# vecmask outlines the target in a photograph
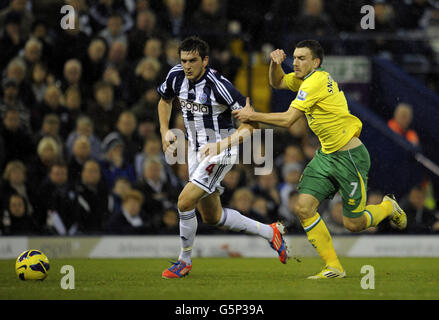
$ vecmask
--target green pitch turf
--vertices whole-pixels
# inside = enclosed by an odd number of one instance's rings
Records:
[[[439,259],[430,258],[345,258],[341,260],[347,272],[347,278],[331,280],[307,280],[306,277],[319,271],[322,265],[321,260],[316,258],[303,258],[301,263],[291,260],[284,266],[276,259],[242,258],[194,258],[194,266],[190,275],[183,279],[167,280],[161,278],[161,271],[169,265],[167,259],[52,259],[50,272],[46,280],[36,282],[19,280],[15,274],[14,268],[15,260],[0,260],[0,299],[116,299],[215,300],[236,299],[240,300],[273,299],[277,300],[292,299],[439,299]],[[63,290],[60,285],[61,278],[65,275],[59,272],[64,264],[73,266],[75,273],[75,290]],[[360,283],[363,276],[360,271],[363,265],[372,265],[375,271],[375,290],[363,290]]]

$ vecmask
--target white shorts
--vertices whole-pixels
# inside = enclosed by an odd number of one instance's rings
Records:
[[[189,181],[201,188],[209,194],[211,194],[217,190],[222,194],[225,189],[220,184],[227,172],[231,169],[238,158],[238,148],[234,147],[229,150],[225,150],[221,153],[212,157],[203,159],[203,161],[199,162],[199,153],[193,150],[189,146],[188,156]]]

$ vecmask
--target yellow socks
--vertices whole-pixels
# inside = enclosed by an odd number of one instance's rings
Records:
[[[380,204],[376,205],[370,205],[366,206],[364,213],[365,218],[366,216],[367,224],[367,228],[376,226],[383,220],[387,217],[391,215],[393,211],[393,206],[391,202],[389,201],[384,201]]]
[[[325,262],[327,266],[333,267],[341,271],[344,271],[339,261],[333,246],[332,239],[330,234],[324,222],[317,212],[313,217],[306,219],[302,221],[302,225],[312,246],[314,247],[320,256]]]
[[[324,222],[317,212],[313,217],[303,220],[302,225],[312,246],[314,247],[320,256],[325,262],[327,266],[333,267],[343,272],[343,270],[333,246],[332,238]],[[367,228],[376,226],[384,219],[392,214],[393,210],[393,204],[389,201],[384,201],[380,204],[376,205],[370,205],[366,206],[364,213],[367,223]]]

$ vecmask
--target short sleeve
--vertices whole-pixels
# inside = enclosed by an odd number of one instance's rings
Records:
[[[303,80],[296,78],[294,72],[286,74],[283,78],[283,80],[285,84],[291,91],[296,92],[298,91],[300,87],[303,82]]]
[[[323,98],[322,93],[322,88],[325,88],[326,84],[322,82],[323,77],[316,77],[303,82],[298,92],[296,98],[292,102],[290,106],[300,110],[306,113],[310,112],[310,108],[316,104],[320,100]]]
[[[232,103],[228,106],[233,110],[235,110],[240,109],[244,107],[246,103],[246,98],[230,83],[227,79],[226,81],[226,87],[229,93],[232,98]]]
[[[165,80],[157,89],[157,90],[161,97],[165,99],[165,100],[169,100],[173,99],[176,95],[176,93],[174,89],[174,83],[178,74],[178,73],[182,71],[182,69],[181,65],[177,65],[170,70]]]
[[[221,75],[217,72],[211,69],[210,78],[213,82],[218,93],[219,97],[219,102],[229,107],[230,109],[235,110],[240,109],[244,107],[246,103],[246,99],[234,86],[230,81]]]

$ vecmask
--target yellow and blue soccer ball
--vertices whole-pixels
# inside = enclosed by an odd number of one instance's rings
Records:
[[[50,266],[49,261],[46,255],[41,251],[31,249],[33,250],[27,250],[19,255],[16,261],[15,270],[18,277],[22,280],[43,280],[47,277]]]

